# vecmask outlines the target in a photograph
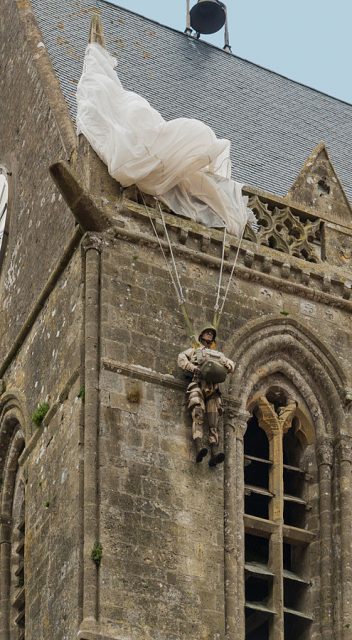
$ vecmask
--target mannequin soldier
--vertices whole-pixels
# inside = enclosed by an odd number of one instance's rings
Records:
[[[190,348],[178,355],[178,364],[183,370],[192,374],[192,379],[187,389],[188,405],[192,418],[192,435],[196,448],[196,462],[201,462],[208,452],[208,448],[204,443],[204,422],[206,414],[209,430],[208,440],[210,447],[210,455],[209,466],[213,467],[224,461],[225,457],[224,453],[218,451],[219,439],[219,430],[218,425],[219,417],[222,413],[221,400],[221,393],[219,387],[219,381],[223,381],[228,373],[232,373],[235,366],[233,362],[215,349],[216,329],[212,326],[207,326],[201,332],[198,339],[199,343],[199,348]],[[210,350],[214,350],[215,365],[210,363],[212,359]],[[220,376],[213,373],[215,368],[220,372]],[[208,374],[204,364],[208,367]]]

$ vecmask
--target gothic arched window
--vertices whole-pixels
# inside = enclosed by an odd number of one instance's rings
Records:
[[[23,433],[18,422],[15,418],[6,418],[1,427],[0,438],[1,459],[0,463],[1,481],[1,510],[0,514],[2,538],[0,555],[1,587],[0,600],[1,604],[0,619],[0,636],[7,640],[24,640],[25,636],[25,565],[24,561],[25,539],[25,486],[19,461],[25,443]]]
[[[296,401],[289,398],[277,388],[256,399],[244,439],[245,470],[245,587],[246,640],[308,640],[313,619],[310,592],[311,579],[307,555],[314,536],[310,529],[307,516],[310,507],[308,499],[308,480],[304,459],[307,443],[307,430],[303,424],[304,418]]]

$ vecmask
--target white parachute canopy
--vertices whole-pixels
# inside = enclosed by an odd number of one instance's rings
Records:
[[[240,236],[248,219],[254,215],[247,207],[247,198],[242,195],[242,185],[231,180],[230,143],[227,139],[217,139],[213,131],[199,120],[180,118],[167,122],[142,96],[123,88],[115,70],[117,62],[100,44],[92,43],[86,49],[83,71],[77,90],[77,133],[83,133],[98,155],[107,166],[110,175],[124,187],[136,184],[142,192],[155,196],[168,205],[173,212],[201,223],[209,227],[226,227],[229,233]]]

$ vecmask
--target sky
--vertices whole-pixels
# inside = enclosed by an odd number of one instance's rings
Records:
[[[352,38],[351,34],[352,14],[352,0],[262,0],[225,0],[228,10],[229,20],[230,42],[233,54],[347,102],[352,104]],[[110,0],[115,4],[182,31],[185,30],[186,0]],[[213,36],[202,36],[202,38],[218,46],[223,47],[223,31]],[[192,7],[197,0],[191,0]]]

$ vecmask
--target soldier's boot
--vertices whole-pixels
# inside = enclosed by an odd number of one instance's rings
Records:
[[[195,438],[194,441],[196,449],[196,461],[197,463],[201,462],[208,452],[208,450],[204,445],[201,438]]]
[[[202,407],[197,405],[192,408],[192,434],[196,449],[196,461],[197,463],[201,462],[208,452],[208,449],[204,446],[203,441],[204,417],[204,411]]]
[[[225,458],[225,454],[219,450],[218,446],[219,442],[219,429],[218,425],[219,419],[219,413],[221,408],[220,404],[220,400],[217,396],[209,400],[207,404],[207,412],[209,431],[210,455],[209,466],[214,467],[218,464],[224,462]]]
[[[223,463],[225,459],[225,454],[222,452],[218,452],[218,448],[216,444],[211,444],[210,447],[210,456],[209,465],[210,467],[214,467],[218,464]]]

